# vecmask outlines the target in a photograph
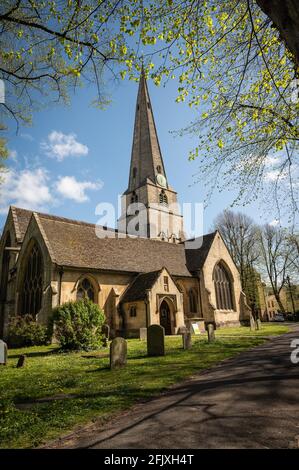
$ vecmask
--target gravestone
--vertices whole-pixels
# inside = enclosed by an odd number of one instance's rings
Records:
[[[191,333],[189,332],[184,332],[186,333],[182,334],[183,348],[184,349],[186,350],[191,349],[192,345],[192,340]]]
[[[140,340],[147,340],[147,328],[140,328]]]
[[[25,363],[26,357],[26,355],[20,355],[19,360],[18,358],[17,366],[15,367],[19,368],[23,367]]]
[[[7,361],[7,344],[2,340],[0,340],[0,365],[6,365]]]
[[[110,369],[112,369],[126,365],[127,361],[127,343],[125,339],[121,337],[116,337],[110,344]]]
[[[151,325],[147,330],[147,348],[148,356],[164,356],[165,354],[165,347],[164,343],[165,331],[163,327],[159,325]]]
[[[206,329],[207,329],[208,337],[208,342],[212,342],[215,341],[215,327],[213,323],[208,323]]]
[[[185,326],[180,326],[178,329],[178,333],[176,334],[180,334],[182,335],[188,332],[188,328],[184,325]]]

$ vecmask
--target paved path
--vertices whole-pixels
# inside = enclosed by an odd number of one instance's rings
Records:
[[[148,449],[177,448],[278,448],[299,447],[299,364],[295,365],[290,362],[290,343],[293,338],[299,338],[299,329],[297,326],[292,332],[273,339],[258,347],[226,361],[172,388],[165,394],[144,404],[140,404],[102,427],[95,423],[47,447],[116,448],[144,448]]]

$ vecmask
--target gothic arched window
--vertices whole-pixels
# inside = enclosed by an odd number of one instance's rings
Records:
[[[231,280],[229,274],[224,266],[219,262],[215,267],[213,277],[215,288],[217,309],[228,310],[233,310],[234,306],[233,307],[232,285]]]
[[[189,300],[190,312],[192,313],[196,313],[198,311],[197,304],[197,298],[196,293],[194,289],[190,289],[189,292]]]
[[[93,286],[89,279],[85,278],[79,282],[77,289],[77,300],[84,299],[88,299],[92,301],[93,302],[95,302],[95,291]]]
[[[27,258],[24,275],[23,282],[23,288],[21,294],[21,312],[23,315],[27,314],[34,315],[38,314],[41,307],[42,302],[43,280],[43,259],[41,251],[37,243],[35,241],[31,248]]]

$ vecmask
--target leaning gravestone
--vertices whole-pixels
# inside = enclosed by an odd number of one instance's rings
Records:
[[[0,340],[0,365],[6,365],[7,361],[7,344],[2,340]]]
[[[208,323],[207,325],[208,341],[208,342],[212,342],[215,341],[215,327],[213,323]]]
[[[110,369],[112,369],[126,365],[127,361],[127,343],[125,339],[121,337],[117,337],[111,342],[110,347]]]
[[[163,327],[159,325],[151,325],[147,330],[147,348],[148,356],[164,356],[165,354],[165,347],[164,343],[165,331]]]
[[[140,328],[140,340],[147,340],[147,328]]]
[[[189,332],[184,332],[186,333],[182,334],[183,348],[184,349],[186,350],[191,349],[192,345],[192,340],[191,333]]]

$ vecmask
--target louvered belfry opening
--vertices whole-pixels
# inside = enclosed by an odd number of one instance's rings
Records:
[[[40,248],[35,241],[31,248],[30,252],[28,256],[24,275],[23,288],[21,295],[21,312],[24,316],[26,314],[35,315],[39,312],[42,302],[43,278],[43,260]]]
[[[226,269],[222,263],[218,263],[214,269],[214,282],[216,295],[216,299],[217,309],[226,310],[233,310],[234,308],[232,293],[232,286],[230,277]]]

